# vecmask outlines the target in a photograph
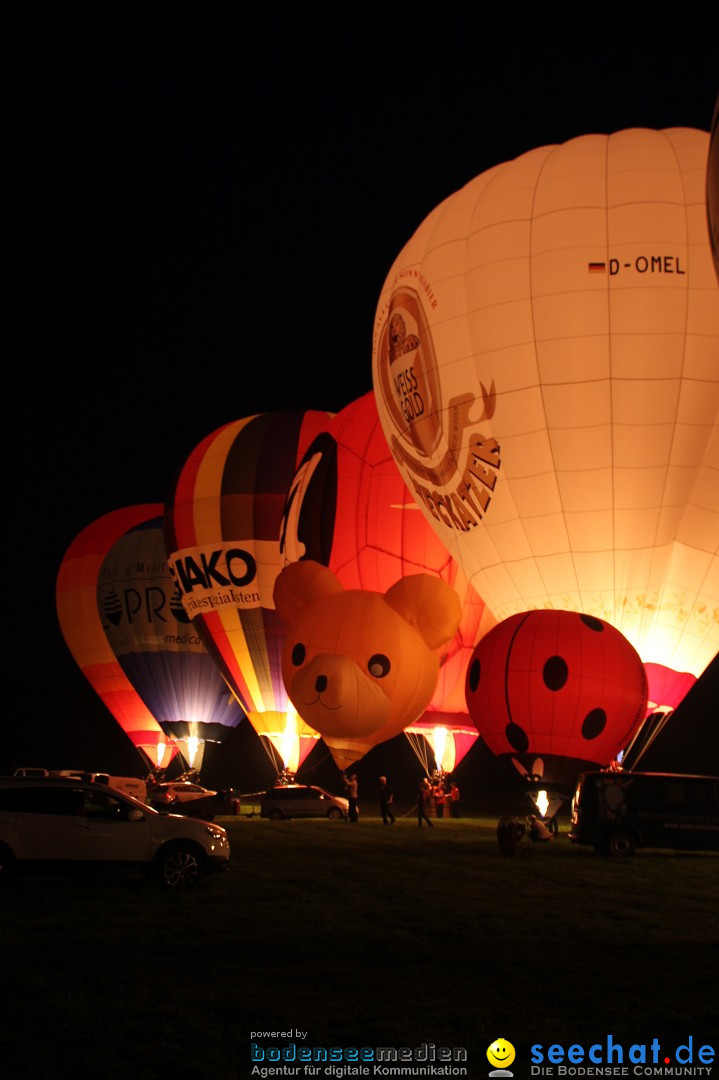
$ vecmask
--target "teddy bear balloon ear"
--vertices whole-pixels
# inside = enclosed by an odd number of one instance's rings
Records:
[[[462,616],[461,602],[456,592],[440,578],[425,574],[405,576],[388,590],[385,596],[386,602],[415,628],[429,648],[436,649],[453,637],[457,630]]]
[[[344,591],[342,584],[328,568],[310,559],[289,564],[281,571],[275,582],[273,596],[275,607],[282,622],[289,627],[307,605],[321,596]]]

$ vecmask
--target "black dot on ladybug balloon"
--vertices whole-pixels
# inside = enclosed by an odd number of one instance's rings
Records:
[[[606,726],[607,716],[605,711],[599,707],[589,712],[584,719],[582,726],[582,736],[586,739],[593,739],[600,735]]]
[[[597,632],[603,632],[605,627],[602,621],[592,616],[584,614],[580,614],[581,621],[591,630]]]
[[[511,721],[505,728],[505,733],[508,741],[514,750],[520,753],[526,753],[529,745],[529,739],[522,727]]]
[[[543,669],[543,680],[546,686],[549,690],[556,691],[560,690],[566,683],[568,676],[568,666],[565,660],[561,657],[556,655],[549,658],[545,663]]]
[[[477,689],[479,684],[481,672],[481,665],[479,659],[475,658],[471,663],[468,682],[470,691],[474,693]]]

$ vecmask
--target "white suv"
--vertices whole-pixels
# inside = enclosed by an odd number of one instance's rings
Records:
[[[136,799],[104,785],[54,778],[37,779],[0,777],[0,878],[15,866],[49,870],[87,866],[136,866],[155,875],[165,887],[175,889],[192,887],[204,874],[229,868],[229,845],[225,829],[204,821],[160,813]]]

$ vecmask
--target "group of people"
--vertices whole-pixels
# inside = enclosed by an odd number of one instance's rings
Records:
[[[445,807],[449,807],[449,812],[453,818],[460,818],[460,792],[456,783],[451,783],[448,791],[443,778],[439,777],[432,784],[426,777],[421,780],[417,794],[417,808],[418,826],[422,827],[423,821],[428,827],[433,827],[428,810],[437,818],[443,818],[445,814]]]
[[[417,794],[417,807],[418,827],[424,823],[433,828],[430,816],[443,819],[446,807],[453,818],[460,818],[460,792],[456,783],[451,783],[448,790],[443,777],[438,777],[433,784],[425,777],[420,783]],[[379,781],[379,804],[383,825],[394,825],[396,820],[393,808],[394,795],[386,776],[380,776]],[[359,818],[358,805],[358,779],[356,774],[347,775],[343,773],[343,780],[347,794],[348,804],[348,818],[350,822],[357,822]]]

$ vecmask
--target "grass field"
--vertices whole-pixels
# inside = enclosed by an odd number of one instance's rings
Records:
[[[22,879],[11,882],[0,896],[5,1001],[0,1065],[2,1077],[65,1076],[91,1068],[103,1077],[248,1076],[251,1032],[302,1029],[310,1046],[419,1046],[424,1043],[468,1049],[471,1076],[487,1075],[486,1048],[499,1035],[512,1041],[521,1055],[531,1043],[615,1041],[677,1043],[693,1037],[716,1042],[717,891],[719,860],[715,855],[641,851],[634,859],[614,861],[572,846],[562,834],[550,845],[531,845],[528,857],[504,858],[496,846],[496,818],[440,822],[430,832],[408,815],[391,828],[365,816],[357,825],[317,821],[273,823],[249,817],[225,820],[232,842],[232,871],[185,894],[165,894],[140,879],[80,880]]]

